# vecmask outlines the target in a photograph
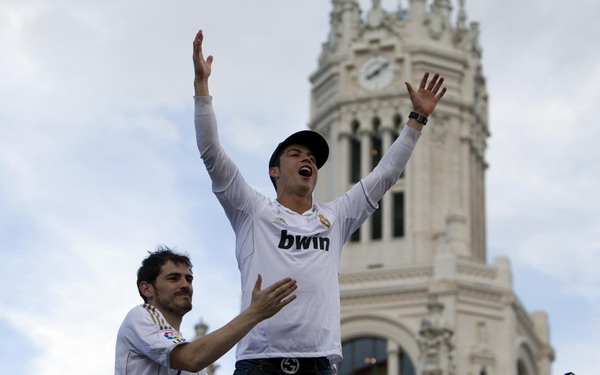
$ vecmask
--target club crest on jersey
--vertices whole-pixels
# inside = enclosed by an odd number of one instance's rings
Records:
[[[329,229],[331,225],[328,219],[323,216],[322,214],[318,214],[319,219],[323,226]]]

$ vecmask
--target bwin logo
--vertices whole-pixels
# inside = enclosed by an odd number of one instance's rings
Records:
[[[291,249],[295,244],[295,249],[307,249],[311,248],[311,243],[313,249],[317,249],[325,251],[329,251],[330,239],[325,237],[320,237],[316,236],[308,237],[298,235],[294,236],[295,235],[288,234],[287,230],[282,230],[279,245],[278,243],[278,248],[283,249]]]

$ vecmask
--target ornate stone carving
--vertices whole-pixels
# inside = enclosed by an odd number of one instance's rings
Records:
[[[444,307],[435,296],[430,296],[428,304],[428,316],[422,319],[418,342],[420,350],[419,362],[421,371],[420,375],[455,375],[454,346],[452,338],[454,333],[447,321],[443,318],[442,314]]]

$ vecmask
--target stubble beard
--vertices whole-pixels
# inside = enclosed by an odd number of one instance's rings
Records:
[[[175,295],[172,298],[164,300],[158,297],[159,296],[155,297],[155,302],[159,309],[164,309],[164,310],[182,317],[188,312],[192,310],[191,295],[189,300],[187,300],[183,303],[176,303],[174,300],[180,296]]]

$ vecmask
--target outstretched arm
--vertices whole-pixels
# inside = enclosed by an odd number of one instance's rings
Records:
[[[407,123],[408,128],[404,128],[399,137],[386,152],[374,170],[367,176],[361,180],[365,194],[373,207],[391,186],[397,181],[405,167],[410,157],[424,125],[410,117]],[[406,82],[407,89],[413,106],[413,111],[425,117],[429,117],[446,92],[446,88],[441,88],[445,79],[435,74],[429,83],[429,73],[425,73],[422,77],[419,88],[416,92],[410,83]]]
[[[253,290],[251,305],[230,322],[218,330],[213,332],[206,336],[197,339],[190,343],[180,345],[173,349],[170,355],[170,364],[172,369],[179,369],[191,372],[197,372],[213,363],[230,349],[252,329],[255,325],[279,312],[282,308],[294,300],[297,296],[291,295],[297,288],[296,281],[289,278],[282,279],[261,291],[262,276],[259,274]]]
[[[193,60],[195,73],[194,84],[195,96],[209,96],[208,79],[211,73],[211,67],[213,60],[213,56],[209,55],[205,60],[202,49],[203,37],[203,33],[201,29],[196,35],[193,44]]]
[[[446,91],[445,87],[440,90],[445,79],[436,73],[428,84],[429,74],[427,71],[422,77],[418,91],[415,91],[409,82],[405,82],[413,107],[413,111],[428,118],[435,109],[437,104],[444,95]],[[423,128],[424,125],[411,118],[407,123],[409,127],[419,131]]]

